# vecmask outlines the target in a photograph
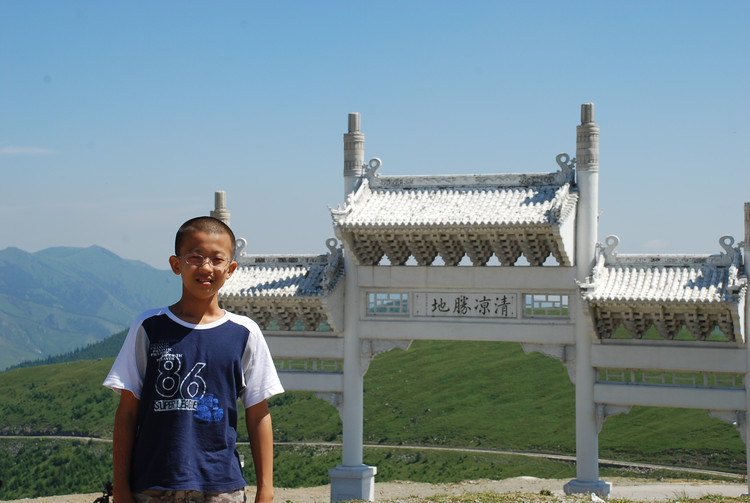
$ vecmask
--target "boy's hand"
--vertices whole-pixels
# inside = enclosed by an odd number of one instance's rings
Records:
[[[120,491],[115,490],[113,494],[114,501],[118,503],[135,503],[135,499],[134,499],[130,490]]]
[[[263,487],[263,489],[259,488],[256,492],[255,499],[255,503],[271,503],[274,497],[273,488],[268,489]]]

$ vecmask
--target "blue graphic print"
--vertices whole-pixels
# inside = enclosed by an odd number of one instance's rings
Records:
[[[223,416],[223,410],[219,404],[219,400],[212,394],[208,394],[203,397],[198,399],[194,417],[201,420],[211,422],[216,422],[222,420]]]

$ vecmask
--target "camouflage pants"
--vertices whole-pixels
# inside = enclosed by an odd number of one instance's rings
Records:
[[[246,498],[244,489],[232,491],[222,492],[176,491],[150,490],[134,493],[134,498],[137,503],[246,503]]]

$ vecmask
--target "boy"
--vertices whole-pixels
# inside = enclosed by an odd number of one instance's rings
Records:
[[[136,319],[104,384],[120,394],[113,435],[114,497],[117,503],[147,502],[184,503],[241,503],[245,501],[244,480],[235,446],[237,421],[237,399],[242,398],[257,480],[256,503],[270,503],[273,498],[273,444],[271,419],[266,399],[283,391],[267,346],[258,326],[248,318],[227,312],[219,307],[217,293],[238,266],[234,260],[235,238],[230,228],[220,220],[210,217],[197,217],[184,223],[177,232],[174,255],[169,260],[172,271],[182,278],[182,296],[175,305],[145,312]]]

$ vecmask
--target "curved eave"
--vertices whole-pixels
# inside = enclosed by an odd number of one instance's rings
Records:
[[[590,283],[581,287],[581,295],[588,303],[605,304],[631,304],[635,303],[683,306],[690,304],[736,304],[742,298],[747,287],[747,277],[741,274],[735,260],[720,260],[709,256],[683,256],[677,257],[653,256],[635,256],[627,263],[620,256],[615,264],[609,266],[607,256],[603,254],[598,257]]]
[[[411,256],[420,265],[431,265],[439,256],[446,265],[456,265],[467,255],[474,265],[485,265],[493,255],[504,265],[514,265],[522,254],[531,265],[541,265],[552,255],[559,265],[568,266],[572,265],[574,253],[574,239],[571,227],[554,224],[507,227],[471,226],[453,227],[427,227],[411,228],[406,226],[377,228],[373,227],[347,230],[337,228],[337,235],[361,265],[378,265],[384,256],[394,265],[404,265]]]
[[[248,316],[259,324],[263,330],[272,330],[289,331],[297,327],[310,332],[319,330],[321,323],[326,323],[332,332],[338,332],[343,325],[343,315],[342,310],[344,285],[340,280],[333,289],[326,291],[326,295],[306,296],[268,295],[261,296],[255,295],[219,295],[219,302],[222,307],[230,311]]]
[[[375,233],[394,232],[398,233],[411,232],[425,232],[429,233],[440,232],[448,233],[453,232],[467,232],[490,233],[495,232],[515,234],[530,230],[551,230],[560,226],[558,222],[519,221],[508,223],[486,222],[464,222],[458,223],[438,222],[426,223],[417,225],[388,223],[347,224],[337,225],[337,229],[344,232],[368,232]]]
[[[243,299],[256,301],[271,300],[277,301],[282,300],[287,300],[314,301],[325,297],[330,294],[330,291],[326,292],[321,291],[317,292],[283,291],[265,291],[262,289],[256,289],[250,288],[239,292],[229,293],[219,293],[219,298],[228,300],[231,299]]]
[[[331,209],[334,227],[341,230],[354,230],[362,228],[427,228],[490,227],[494,228],[545,225],[563,222],[570,215],[578,197],[569,184],[558,186],[511,188],[476,187],[468,190],[451,188],[445,189],[371,190],[366,182],[356,193],[349,197],[344,208]]]
[[[732,249],[733,240],[720,240],[727,253],[718,255],[617,255],[612,252],[620,241],[612,235],[598,258],[589,282],[580,286],[581,294],[598,336],[602,338],[610,337],[621,324],[636,338],[653,326],[665,338],[673,338],[681,328],[686,327],[697,340],[705,340],[717,326],[729,340],[744,340],[744,310],[748,281],[742,270],[739,249]]]
[[[589,310],[595,310],[600,313],[614,313],[631,312],[648,313],[671,314],[732,311],[739,316],[742,302],[739,298],[733,298],[708,301],[684,300],[678,301],[640,300],[586,300]]]

